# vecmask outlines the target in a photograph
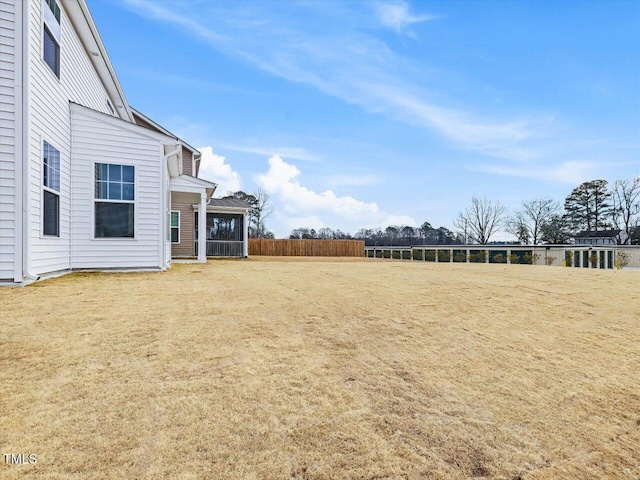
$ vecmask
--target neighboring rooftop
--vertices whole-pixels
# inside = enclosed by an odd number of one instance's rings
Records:
[[[617,236],[621,231],[617,229],[608,229],[610,230],[592,231],[583,231],[578,233],[573,237],[578,238],[609,238]]]

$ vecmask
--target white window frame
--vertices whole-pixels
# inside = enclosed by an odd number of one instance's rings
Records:
[[[61,185],[62,181],[61,172],[61,159],[59,157],[58,167],[59,186],[60,190],[55,191],[55,189],[45,185],[44,180],[44,159],[45,155],[44,150],[45,141],[51,148],[53,148],[58,152],[58,156],[60,157],[60,151],[51,144],[47,140],[41,139],[41,166],[43,167],[40,173],[41,195],[41,224],[40,228],[41,238],[49,238],[53,239],[60,238],[61,230]],[[57,235],[45,234],[44,229],[44,225],[45,221],[44,214],[45,191],[55,195],[58,197],[58,209],[57,218],[58,222],[57,229]]]
[[[58,0],[54,0],[60,15],[60,20],[56,19],[54,14],[51,10],[46,0],[42,0],[41,4],[42,8],[42,22],[41,35],[42,39],[41,58],[42,62],[46,65],[48,70],[59,80],[61,75],[62,52],[61,51],[61,32],[62,10],[59,4]],[[48,31],[57,48],[57,64],[58,70],[56,73],[44,59],[45,35],[45,29]]]
[[[172,239],[171,231],[176,228],[177,228],[178,232],[178,238],[177,242],[175,242],[171,241],[172,244],[180,244],[181,242],[181,212],[176,210],[171,210],[170,213],[170,239]],[[172,217],[174,213],[178,213],[178,225],[174,227],[171,224]]]
[[[92,186],[93,193],[92,198],[93,198],[92,219],[92,236],[93,240],[104,241],[131,241],[137,239],[138,209],[136,204],[138,196],[138,191],[137,187],[138,183],[138,169],[135,164],[127,163],[109,163],[96,161],[92,163],[93,172],[92,177],[93,181]],[[96,173],[96,165],[99,164],[126,166],[130,166],[134,167],[134,200],[124,200],[102,199],[96,198],[95,188],[97,180]],[[133,237],[96,237],[96,219],[95,215],[96,209],[95,203],[126,203],[134,205],[134,220]]]

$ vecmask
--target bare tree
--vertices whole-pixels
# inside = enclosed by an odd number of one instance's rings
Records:
[[[510,233],[516,237],[521,244],[528,244],[531,238],[531,230],[524,212],[516,212],[510,219],[506,221],[505,226],[506,230]]]
[[[318,238],[321,239],[333,239],[334,235],[334,233],[332,229],[327,227],[323,227],[318,230]]]
[[[612,191],[613,211],[613,222],[616,229],[622,230],[627,234],[625,239],[620,233],[618,236],[618,243],[630,243],[631,238],[630,235],[633,228],[638,226],[640,219],[640,176],[633,179],[617,180]]]
[[[465,214],[464,215],[461,211],[453,221],[453,225],[458,229],[458,233],[462,238],[464,244],[469,244],[470,240],[470,232],[469,221]]]
[[[559,211],[559,204],[553,200],[548,198],[537,198],[522,202],[522,210],[515,213],[511,219],[507,222],[507,231],[515,236],[521,243],[527,243],[531,240],[534,245],[540,243],[542,235],[541,230],[542,225],[546,224]]]
[[[248,214],[249,238],[273,238],[273,233],[267,230],[265,223],[265,219],[269,217],[274,211],[274,206],[268,194],[264,190],[259,190],[251,195],[243,191],[233,192],[222,198],[236,198],[247,202],[250,206]]]
[[[274,206],[269,195],[264,190],[260,189],[253,194],[256,200],[254,208],[252,209],[253,217],[252,219],[255,225],[255,237],[259,238],[263,238],[267,232],[265,225],[265,220],[274,212]]]
[[[464,228],[468,233],[471,240],[479,244],[484,245],[488,243],[491,237],[498,229],[504,225],[507,209],[496,201],[495,205],[485,197],[481,199],[473,196],[471,204],[465,211],[460,213],[454,221],[455,228]]]
[[[541,240],[541,227],[546,223],[556,214],[560,208],[558,202],[555,201],[549,198],[538,198],[522,202],[525,218],[528,220],[529,230],[533,244],[538,244]]]

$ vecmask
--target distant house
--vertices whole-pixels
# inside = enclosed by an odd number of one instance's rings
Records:
[[[195,244],[195,216],[200,217],[200,239],[207,235],[207,204],[216,188],[215,184],[198,178],[199,152],[130,107],[84,0],[0,0],[0,198],[0,284],[23,284],[49,275],[84,269],[167,269],[184,242],[184,254],[206,262],[207,244]],[[188,205],[185,224],[177,205]]]
[[[580,232],[574,236],[576,246],[577,245],[617,245],[619,237],[623,242],[627,236],[621,230],[615,229],[609,229],[611,230],[593,231],[584,231]]]

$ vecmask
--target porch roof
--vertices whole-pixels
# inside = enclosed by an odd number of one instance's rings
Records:
[[[215,207],[231,208],[240,209],[248,209],[252,207],[248,202],[235,198],[211,198],[208,203],[208,206]]]
[[[185,174],[183,174],[176,177],[171,177],[170,182],[170,188],[171,192],[182,193],[189,193],[198,194],[206,193],[207,199],[208,201],[213,194],[217,186],[217,184]]]

